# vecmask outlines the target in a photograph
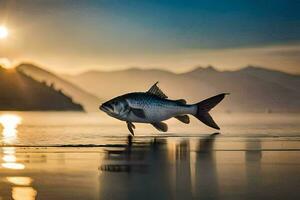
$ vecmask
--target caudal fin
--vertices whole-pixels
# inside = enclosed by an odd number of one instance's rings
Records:
[[[229,94],[230,93],[224,93],[217,95],[204,100],[196,104],[197,108],[197,111],[195,115],[194,116],[206,125],[219,130],[220,129],[209,113],[209,111],[213,108],[224,99],[225,96]]]

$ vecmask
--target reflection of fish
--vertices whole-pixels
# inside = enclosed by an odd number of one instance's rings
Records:
[[[167,125],[163,121],[174,117],[180,121],[187,124],[190,122],[188,114],[193,115],[205,124],[215,129],[219,129],[218,125],[214,121],[208,112],[220,102],[224,98],[227,93],[223,93],[207,99],[195,104],[186,104],[186,101],[184,99],[176,100],[169,100],[167,96],[157,87],[157,82],[146,92],[138,92],[126,94],[115,98],[106,102],[100,106],[100,110],[104,111],[109,115],[120,120],[127,122],[127,126],[130,132],[134,134],[133,130],[135,127],[132,122],[145,123],[150,123],[156,128],[161,131],[166,132],[168,129]]]

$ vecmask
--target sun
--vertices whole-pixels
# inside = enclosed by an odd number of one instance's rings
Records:
[[[3,39],[7,38],[9,33],[7,28],[4,26],[0,26],[0,39]]]

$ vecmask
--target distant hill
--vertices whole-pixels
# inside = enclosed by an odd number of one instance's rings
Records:
[[[275,74],[279,73],[283,76],[291,77],[286,80],[290,80],[296,76],[276,71],[267,70],[262,68],[247,67],[237,71],[228,71],[220,72],[211,67],[209,68],[199,68],[181,75],[204,81],[215,89],[217,93],[225,91],[231,92],[230,101],[225,102],[227,109],[231,110],[262,111],[286,111],[291,112],[296,111],[300,111],[300,99],[299,86],[297,91],[291,88],[295,86],[285,87],[291,84],[275,77]],[[298,81],[300,78],[298,75]]]
[[[209,93],[214,94],[213,89],[204,83],[198,84],[202,81],[196,81],[187,77],[178,75],[167,71],[159,70],[143,70],[134,68],[122,71],[107,72],[91,71],[81,74],[77,76],[65,77],[69,80],[83,88],[86,88],[88,92],[92,93],[105,100],[109,99],[114,96],[117,96],[124,93],[135,91],[145,91],[153,84],[158,80],[160,81],[160,85],[165,92],[172,98],[185,97],[191,97],[190,93],[183,87],[188,85],[190,91],[202,91],[203,97],[205,97],[205,93]],[[189,99],[193,101],[193,98]]]
[[[55,74],[39,67],[29,63],[23,63],[16,67],[19,70],[40,82],[44,82],[48,85],[52,85],[55,89],[60,90],[65,94],[71,97],[74,101],[79,103],[83,106],[86,111],[96,111],[98,110],[100,99],[95,96],[85,91],[72,83],[71,83],[67,81]]]
[[[126,70],[109,72],[95,71],[90,71],[74,76],[65,76],[68,80],[103,99],[109,99],[124,93],[135,91],[146,91],[155,81],[160,81],[160,86],[170,98],[185,98],[190,102],[196,102],[200,100],[222,92],[229,92],[232,94],[221,103],[216,109],[237,112],[241,111],[262,112],[300,112],[300,76],[266,69],[257,67],[250,66],[243,69],[235,71],[219,71],[212,67],[199,67],[191,71],[185,73],[177,74],[168,71],[158,70],[143,70],[135,68]]]
[[[47,111],[51,110],[56,111],[83,111],[83,107],[79,104],[73,102],[71,98],[65,95],[63,92],[45,84],[37,81],[26,75],[16,69],[5,69],[0,66],[0,110],[7,110],[30,111]]]
[[[290,89],[295,90],[299,92],[300,80],[299,75],[295,75],[289,74],[274,70],[270,70],[257,67],[253,66],[249,66],[239,71],[242,73],[256,77],[261,79],[265,79],[273,83],[278,83],[283,86]]]

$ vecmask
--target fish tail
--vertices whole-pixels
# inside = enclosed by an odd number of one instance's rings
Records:
[[[208,126],[219,130],[220,129],[209,113],[209,111],[222,101],[226,95],[230,94],[228,93],[224,93],[217,95],[204,100],[194,105],[197,106],[197,110],[195,114],[194,115],[195,117]]]

